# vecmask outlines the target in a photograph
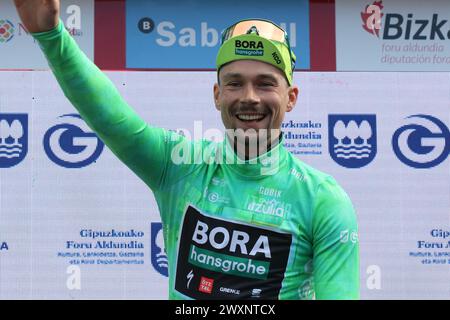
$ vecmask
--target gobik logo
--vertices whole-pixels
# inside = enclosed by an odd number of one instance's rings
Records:
[[[190,205],[187,209],[183,220],[178,253],[175,289],[179,292],[188,297],[196,299],[246,299],[255,298],[254,289],[258,287],[258,298],[265,299],[277,299],[287,264],[292,238],[292,234],[280,232],[236,222],[218,219],[203,213]]]
[[[374,1],[371,5],[367,5],[361,13],[361,17],[363,22],[363,29],[368,32],[379,37],[379,31],[383,28],[382,39],[387,40],[446,40],[450,39],[450,33],[448,20],[448,16],[444,19],[440,18],[438,13],[435,13],[430,16],[422,16],[417,18],[412,12],[406,15],[398,13],[386,13],[383,27],[381,19],[384,15],[382,12],[383,6],[382,1]]]
[[[7,168],[12,167],[20,163],[26,156],[28,149],[28,114],[4,114],[0,113],[0,168]]]
[[[99,139],[95,133],[91,132],[79,115],[75,114],[67,114],[58,118],[65,120],[61,122],[64,122],[51,127],[45,134],[43,143],[45,151],[50,160],[60,166],[67,168],[81,168],[89,165],[97,160],[103,150],[104,146],[103,142]]]
[[[163,236],[162,223],[151,223],[151,262],[154,269],[162,275],[168,278],[168,261],[165,249]]]
[[[448,127],[441,121],[435,117],[428,115],[419,114],[410,116],[406,118],[410,123],[403,126],[396,130],[392,138],[392,143],[393,149],[400,161],[409,166],[415,168],[430,168],[438,165],[448,158],[450,151],[450,133]]]
[[[359,168],[368,165],[374,158],[377,151],[376,128],[376,115],[336,115],[329,115],[328,121],[329,123],[329,151],[332,158],[335,162],[344,167],[351,168]]]
[[[2,19],[0,19],[0,44],[5,43],[11,40],[14,36],[15,29],[13,24],[8,20]]]

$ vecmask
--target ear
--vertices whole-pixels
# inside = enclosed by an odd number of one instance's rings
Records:
[[[288,112],[292,111],[296,104],[298,96],[299,90],[297,86],[290,86],[288,90],[288,102],[286,112]]]
[[[218,84],[216,83],[215,82],[213,89],[214,101],[216,109],[220,111],[221,109],[219,103],[220,88]]]

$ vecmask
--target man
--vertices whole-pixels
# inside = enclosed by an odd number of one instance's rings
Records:
[[[152,189],[159,207],[163,224],[164,240],[169,262],[169,298],[174,299],[359,299],[359,265],[356,218],[349,198],[333,178],[308,166],[290,154],[283,146],[280,129],[285,113],[292,110],[297,100],[298,90],[292,80],[295,58],[284,30],[267,20],[243,20],[225,30],[217,59],[218,83],[214,85],[214,100],[227,130],[226,138],[221,142],[201,141],[191,142],[172,132],[147,125],[126,103],[112,84],[80,50],[59,21],[59,0],[14,0],[24,24],[37,40],[65,94],[88,124],[118,157]]]

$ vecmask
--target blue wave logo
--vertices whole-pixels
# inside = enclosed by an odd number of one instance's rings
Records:
[[[60,166],[67,168],[81,168],[90,165],[98,159],[104,148],[104,143],[98,138],[96,134],[90,131],[86,124],[78,114],[69,114],[58,117],[64,119],[64,123],[53,126],[45,133],[43,142],[45,151],[50,160]]]
[[[162,275],[168,278],[168,261],[167,256],[165,251],[164,240],[163,236],[162,223],[151,223],[151,262],[154,269]]]
[[[328,119],[329,125],[329,151],[331,156],[336,163],[347,168],[359,168],[367,165],[373,160],[377,152],[376,133],[376,115],[329,115]]]
[[[395,132],[392,138],[392,143],[393,149],[400,161],[409,166],[415,168],[430,168],[438,165],[447,159],[450,153],[450,133],[448,128],[443,122],[436,118],[429,115],[417,114],[406,118],[410,123],[399,128]]]
[[[0,168],[7,168],[15,166],[25,158],[28,150],[28,114],[4,114],[0,113]]]

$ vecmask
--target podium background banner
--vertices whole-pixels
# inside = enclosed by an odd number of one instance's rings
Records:
[[[0,69],[48,69],[48,65],[36,42],[22,24],[14,6],[13,1],[6,0],[0,2]],[[67,29],[81,48],[90,59],[94,59],[94,0],[61,0],[61,19]]]
[[[152,192],[95,137],[64,96],[52,74],[47,71],[2,71],[0,75],[0,122],[2,126],[0,145],[0,299],[167,299],[167,260],[164,253],[159,214]],[[300,90],[298,104],[292,112],[287,114],[283,126],[286,147],[303,161],[334,176],[352,198],[358,218],[361,261],[361,299],[449,299],[450,226],[450,163],[448,157],[450,145],[449,83],[450,73],[295,73],[294,79]],[[223,129],[220,117],[213,104],[212,87],[216,78],[215,72],[129,72],[106,72],[126,100],[148,123],[168,129],[194,133],[194,126],[202,133],[212,128]],[[361,152],[336,148],[339,140],[345,145],[365,143],[367,147]],[[353,236],[344,233],[340,241],[358,241]],[[7,158],[5,154],[19,156]],[[347,159],[337,156],[348,155]]]

